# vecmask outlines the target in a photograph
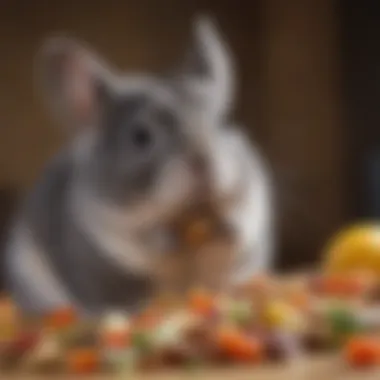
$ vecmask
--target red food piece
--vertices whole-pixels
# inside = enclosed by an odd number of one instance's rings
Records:
[[[190,293],[189,298],[189,309],[195,313],[204,316],[210,316],[214,315],[216,309],[216,305],[215,298],[213,295],[206,292],[202,290],[195,290]]]
[[[245,335],[244,333],[236,329],[232,328],[225,328],[218,331],[216,336],[217,342],[222,351],[228,356],[235,360],[239,362],[244,362],[255,363],[259,362],[263,360],[264,352],[264,348],[262,343],[259,339]]]
[[[67,360],[67,364],[69,372],[77,374],[90,374],[95,372],[99,369],[101,361],[100,356],[98,351],[93,349],[78,349],[71,351],[68,355]]]
[[[380,364],[380,339],[378,338],[367,336],[362,336],[358,337],[355,337],[348,341],[345,348],[344,353],[347,362],[353,366],[358,367],[365,367],[372,366]]]
[[[45,326],[48,327],[56,329],[61,329],[72,326],[78,321],[77,315],[74,309],[70,307],[66,307],[66,308],[59,309],[48,314],[45,318]]]
[[[2,368],[8,368],[12,367],[18,363],[27,354],[35,348],[39,341],[39,334],[32,332],[27,332],[21,334],[14,340],[7,344],[2,345],[1,349],[0,360]]]
[[[113,348],[118,349],[127,347],[130,343],[130,331],[128,330],[124,330],[122,331],[114,331],[106,332],[102,338],[102,341],[105,346],[109,348]]]
[[[36,346],[39,340],[39,336],[40,335],[35,332],[25,332],[20,335],[10,346],[12,350],[13,351],[18,354],[22,355]]]
[[[148,309],[141,313],[137,315],[133,318],[132,323],[134,329],[144,329],[142,330],[155,328],[162,319],[162,313],[160,312],[155,308],[150,308],[152,309]]]
[[[368,290],[369,285],[367,281],[361,277],[357,276],[351,276],[347,275],[343,276],[335,275],[336,276],[320,277],[312,279],[310,285],[312,290],[317,293],[335,296],[349,297],[352,296],[359,296],[364,293]]]

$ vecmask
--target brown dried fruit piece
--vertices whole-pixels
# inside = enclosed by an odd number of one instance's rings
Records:
[[[32,332],[23,333],[13,341],[8,344],[5,344],[2,348],[0,356],[0,365],[2,369],[11,369],[19,364],[29,352],[31,352],[37,344],[39,340],[39,334]]]
[[[214,338],[214,335],[211,326],[205,323],[206,324],[196,326],[188,331],[185,336],[184,340],[194,355],[199,356],[205,359],[205,360],[218,361],[221,356],[221,351]]]

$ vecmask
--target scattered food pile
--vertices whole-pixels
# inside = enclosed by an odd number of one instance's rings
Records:
[[[158,299],[149,308],[136,315],[111,312],[96,320],[81,320],[71,308],[56,311],[37,320],[26,320],[19,317],[8,300],[4,299],[0,307],[0,317],[1,359],[2,371],[11,370],[30,372],[87,374],[92,373],[120,373],[133,371],[154,370],[177,367],[190,369],[201,366],[246,365],[256,366],[266,362],[292,359],[318,351],[334,350],[342,353],[342,358],[353,366],[374,366],[380,364],[380,311],[378,299],[378,281],[368,275],[306,276],[292,280],[258,277],[228,295],[211,294],[200,289],[192,291],[185,300]]]

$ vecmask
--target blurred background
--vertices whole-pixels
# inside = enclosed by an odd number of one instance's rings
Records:
[[[10,215],[19,198],[31,185],[47,160],[62,143],[62,135],[50,120],[34,90],[33,75],[33,59],[44,38],[56,32],[66,32],[85,40],[117,66],[129,70],[159,71],[181,58],[189,38],[191,19],[195,14],[205,11],[215,16],[235,55],[239,72],[239,86],[236,118],[245,125],[250,137],[259,143],[273,168],[276,186],[280,243],[278,266],[285,268],[309,264],[317,260],[328,237],[344,224],[356,218],[379,216],[380,170],[379,141],[380,97],[380,8],[377,1],[287,0],[234,1],[230,0],[175,0],[41,1],[2,0],[0,14],[0,230],[4,231]]]

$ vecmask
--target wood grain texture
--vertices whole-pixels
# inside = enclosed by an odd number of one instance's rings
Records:
[[[228,369],[223,369],[207,370],[195,372],[183,372],[177,371],[167,372],[163,372],[159,374],[150,373],[133,375],[133,380],[184,380],[196,378],[198,380],[225,380],[229,379],[238,380],[250,380],[254,379],[265,380],[335,380],[375,380],[380,378],[380,370],[358,371],[345,367],[339,357],[324,357],[322,356],[309,359],[305,359],[284,365],[268,366],[260,368]],[[24,375],[16,375],[12,376],[8,375],[0,375],[0,380],[40,380],[44,378],[40,376]],[[95,376],[86,377],[86,379],[97,380],[110,380],[116,378],[111,376],[103,376],[99,375]],[[55,379],[67,380],[77,378],[70,375],[63,375],[59,376],[54,376]]]
[[[261,104],[261,118],[262,128],[266,131],[265,144],[276,171],[276,191],[282,218],[280,222],[286,251],[281,262],[290,266],[302,262],[301,252],[306,252],[310,261],[318,258],[318,252],[328,237],[344,222],[345,212],[344,163],[345,149],[344,130],[341,123],[340,62],[337,16],[333,2],[326,0],[292,0],[284,2],[273,0],[266,0],[261,14],[263,22],[262,30],[260,78],[262,91]]]

